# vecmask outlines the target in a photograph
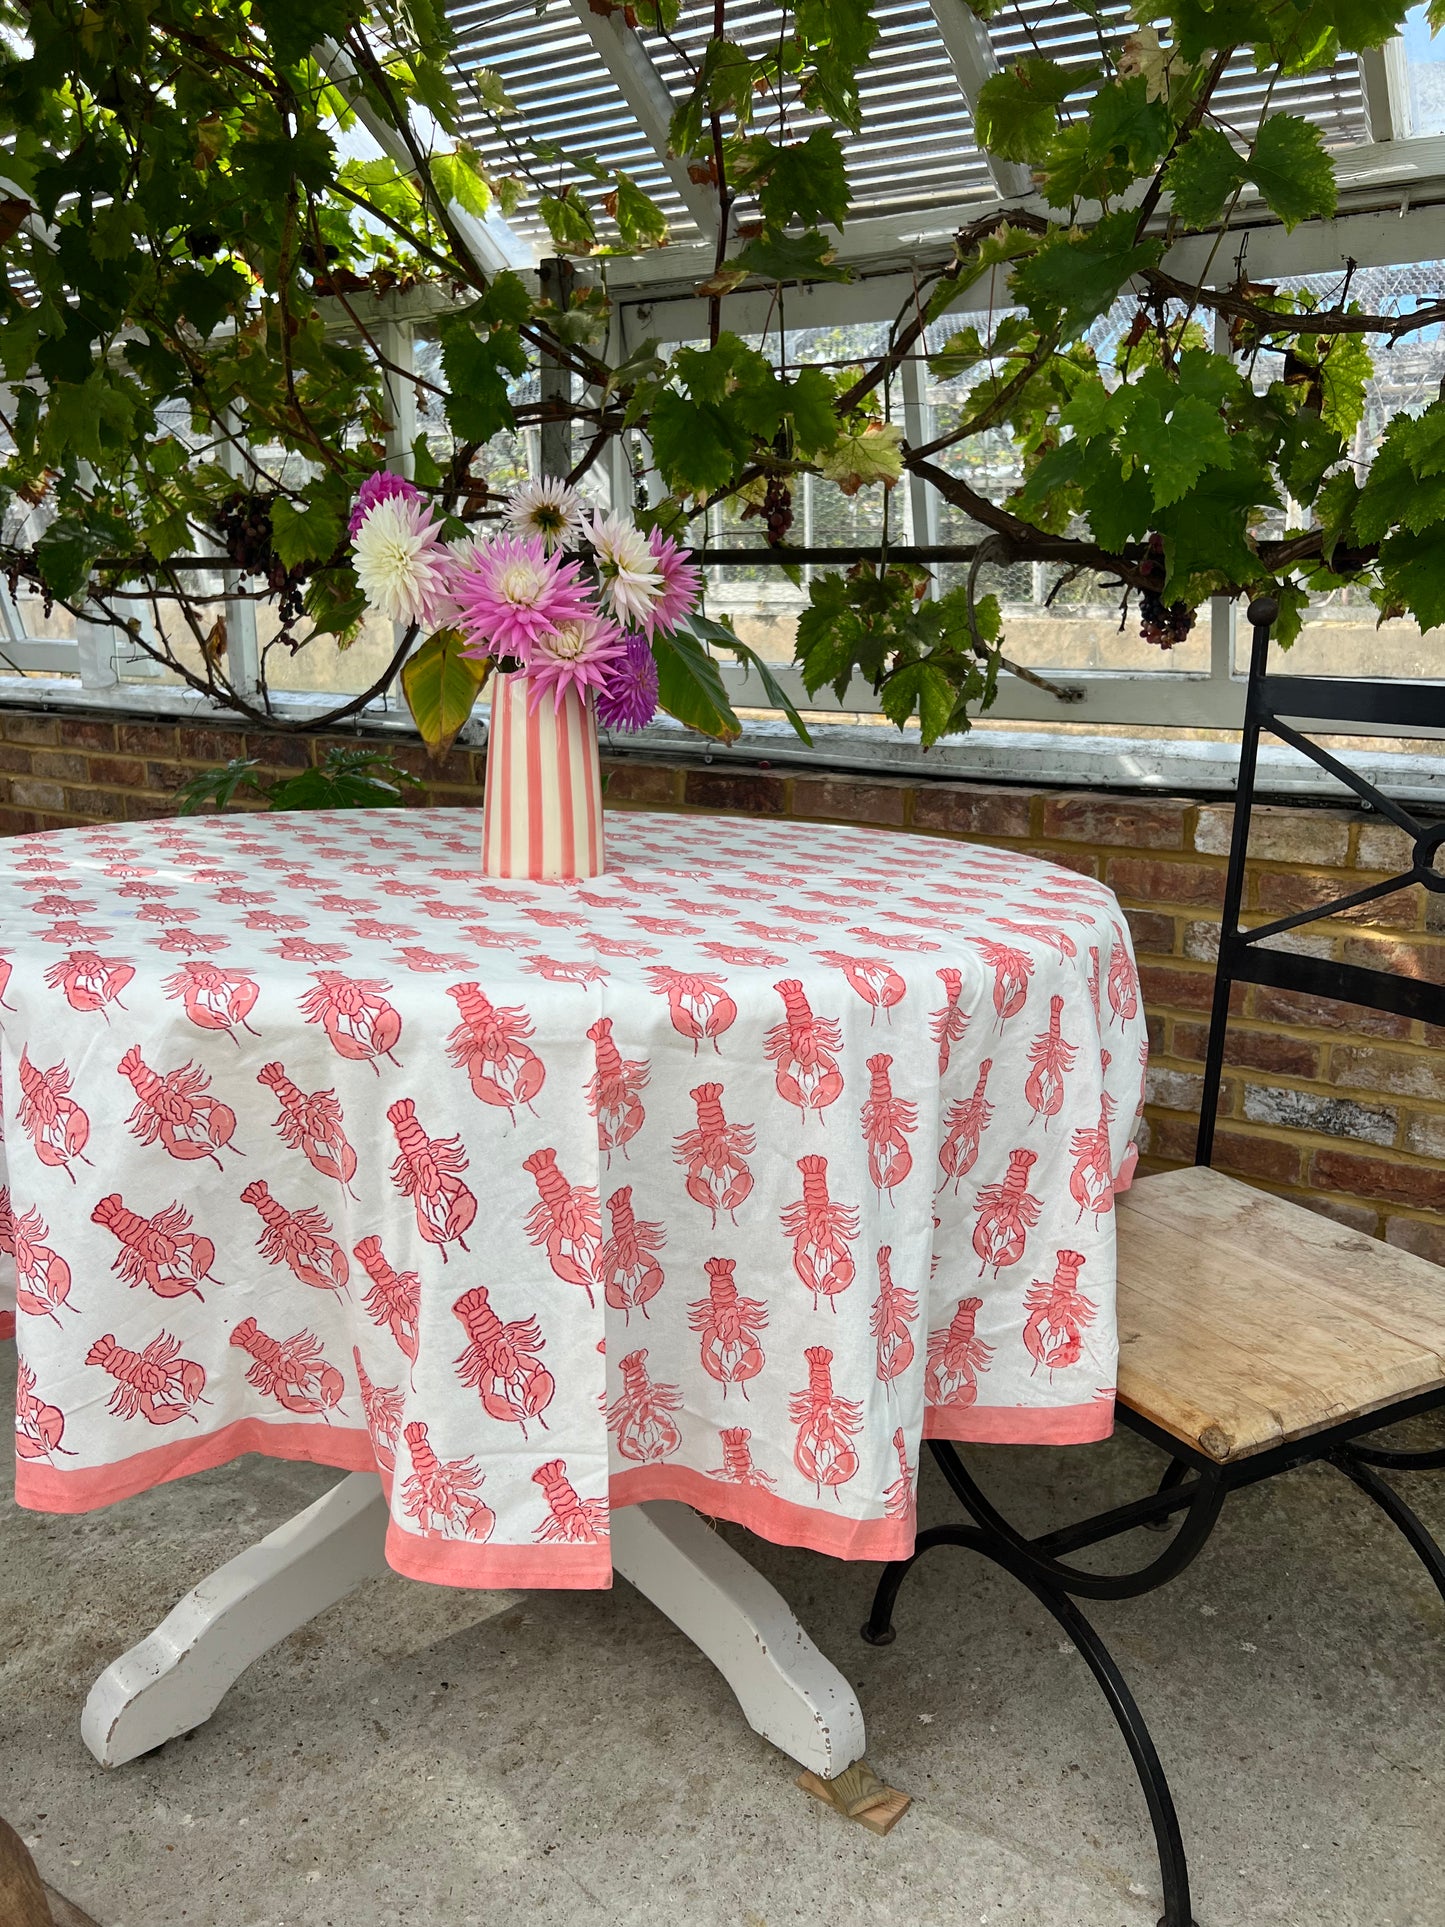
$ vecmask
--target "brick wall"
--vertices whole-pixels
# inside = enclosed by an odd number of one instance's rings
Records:
[[[1140,964],[1153,1048],[1144,1168],[1185,1161],[1192,1155],[1232,809],[1181,799],[1050,792],[951,782],[924,783],[838,774],[784,774],[761,767],[672,765],[632,758],[608,766],[608,808],[720,811],[865,824],[1027,849],[1109,883],[1129,916]],[[1445,1029],[1256,986],[1238,988],[1214,1159],[1219,1166],[1445,1265]],[[237,729],[37,715],[0,707],[0,834],[165,814],[174,789],[199,769],[245,752],[279,775],[318,759],[332,739],[247,734]],[[1310,906],[1399,869],[1409,859],[1404,837],[1390,825],[1342,809],[1266,808],[1255,813],[1246,920],[1259,921]],[[1290,940],[1321,954],[1393,968],[1445,986],[1445,899],[1416,889],[1294,933]],[[456,750],[434,771],[416,746],[396,753],[428,781],[417,801],[478,805],[484,757]]]

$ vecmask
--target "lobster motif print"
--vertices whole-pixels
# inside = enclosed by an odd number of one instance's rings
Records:
[[[1016,948],[989,939],[973,938],[972,942],[994,974],[993,1001],[997,1019],[997,1027],[1001,1032],[1009,1019],[1022,1009],[1027,999],[1029,981],[1035,969],[1033,958]]]
[[[418,1324],[420,1278],[415,1271],[398,1272],[386,1261],[379,1237],[372,1235],[363,1239],[354,1247],[353,1254],[371,1282],[364,1303],[369,1316],[378,1327],[385,1327],[410,1363],[415,1364],[419,1347]]]
[[[1078,1272],[1085,1262],[1083,1254],[1062,1248],[1056,1252],[1056,1268],[1052,1281],[1034,1280],[1025,1296],[1025,1308],[1029,1314],[1023,1330],[1023,1344],[1034,1361],[1033,1371],[1042,1365],[1052,1374],[1077,1363],[1083,1352],[1083,1331],[1094,1319],[1097,1307],[1078,1287]]]
[[[109,1021],[108,1004],[123,1010],[120,994],[135,975],[134,965],[117,959],[103,958],[90,950],[75,950],[66,958],[48,968],[44,974],[44,980],[48,987],[61,989],[69,1005],[78,1012],[99,1012]]]
[[[310,1205],[289,1211],[270,1192],[264,1180],[250,1182],[240,1194],[241,1202],[254,1206],[264,1225],[257,1241],[257,1248],[271,1264],[286,1266],[300,1282],[316,1289],[340,1292],[346,1289],[349,1277],[349,1262],[332,1234],[331,1224],[320,1210]]]
[[[65,1417],[60,1408],[41,1399],[36,1393],[37,1378],[24,1359],[19,1360],[15,1425],[17,1457],[22,1460],[52,1459],[56,1452],[74,1455],[60,1443],[64,1435]]]
[[[547,1516],[533,1533],[539,1543],[599,1544],[608,1538],[608,1505],[605,1499],[581,1499],[568,1478],[565,1459],[555,1459],[540,1466],[531,1476],[540,1487],[547,1506]]]
[[[811,1111],[819,1114],[840,1096],[844,1081],[836,1059],[842,1047],[841,1028],[836,1020],[815,1017],[799,979],[784,979],[773,986],[784,1003],[784,1019],[767,1032],[763,1050],[775,1066],[775,1084],[781,1098],[797,1106],[805,1119]]]
[[[610,1168],[612,1152],[620,1149],[626,1157],[626,1145],[643,1126],[645,1114],[640,1092],[646,1087],[651,1072],[645,1060],[623,1060],[614,1039],[612,1019],[599,1018],[585,1033],[594,1046],[595,1070],[584,1092],[590,1113],[597,1120],[599,1145]]]
[[[525,1221],[530,1242],[545,1249],[554,1276],[586,1289],[590,1305],[595,1305],[594,1287],[605,1286],[601,1273],[601,1236],[600,1207],[596,1188],[570,1185],[556,1163],[555,1149],[541,1149],[524,1160],[523,1167],[533,1178],[540,1197]]]
[[[1036,1161],[1036,1153],[1018,1147],[1009,1153],[1009,1168],[1001,1184],[981,1186],[976,1200],[978,1215],[972,1239],[975,1254],[981,1258],[980,1275],[991,1265],[996,1279],[1000,1270],[1019,1261],[1023,1256],[1028,1232],[1038,1221],[1042,1203],[1027,1190],[1029,1172]]]
[[[709,1081],[690,1090],[697,1114],[696,1129],[680,1134],[675,1141],[674,1159],[686,1172],[685,1187],[689,1196],[710,1211],[714,1229],[719,1211],[727,1211],[735,1224],[737,1207],[752,1193],[754,1179],[745,1157],[754,1151],[757,1137],[753,1125],[730,1124],[725,1117],[722,1104],[724,1085]]]
[[[837,1496],[838,1488],[856,1475],[860,1461],[851,1441],[863,1425],[861,1404],[834,1394],[831,1373],[833,1354],[826,1346],[807,1347],[804,1354],[808,1369],[808,1387],[790,1397],[789,1416],[798,1427],[793,1459],[800,1473],[813,1483],[818,1498],[826,1486]]]
[[[1029,1048],[1031,1068],[1025,1083],[1025,1096],[1035,1120],[1042,1116],[1046,1130],[1050,1119],[1059,1113],[1063,1104],[1066,1080],[1077,1059],[1078,1046],[1067,1041],[1060,1032],[1064,1002],[1063,996],[1055,995],[1050,998],[1050,1016],[1047,1030],[1035,1037]]]
[[[0,1009],[4,1009],[14,1011],[15,1006],[8,1004],[5,1000],[4,994],[13,971],[13,965],[9,958],[0,955]]]
[[[670,1414],[682,1405],[682,1393],[676,1386],[651,1381],[646,1370],[647,1351],[644,1347],[624,1356],[620,1362],[623,1388],[608,1414],[608,1424],[615,1430],[618,1452],[635,1463],[658,1463],[681,1449],[681,1432]]]
[[[870,1089],[861,1111],[862,1134],[867,1148],[870,1177],[877,1193],[887,1192],[892,1202],[892,1190],[906,1179],[912,1168],[912,1157],[906,1138],[917,1128],[917,1104],[894,1096],[891,1084],[892,1057],[884,1053],[868,1058],[866,1066],[870,1075]]]
[[[946,1134],[940,1145],[939,1161],[944,1174],[939,1187],[952,1180],[956,1194],[963,1178],[972,1170],[978,1156],[981,1138],[992,1117],[993,1107],[986,1097],[987,1084],[993,1065],[991,1057],[981,1061],[975,1086],[969,1098],[950,1103],[944,1117]]]
[[[776,1486],[777,1481],[773,1476],[755,1465],[751,1450],[751,1431],[746,1426],[720,1429],[719,1436],[724,1463],[706,1476],[742,1486],[767,1490]]]
[[[834,1311],[836,1296],[853,1282],[856,1266],[847,1246],[858,1236],[859,1207],[840,1204],[830,1199],[827,1182],[827,1159],[812,1153],[797,1162],[802,1179],[802,1198],[784,1209],[781,1218],[783,1232],[793,1240],[793,1266],[800,1280],[812,1293],[815,1310],[822,1296]]]
[[[92,1221],[111,1231],[121,1247],[111,1267],[132,1289],[142,1285],[160,1298],[171,1299],[191,1293],[202,1300],[201,1282],[219,1283],[209,1272],[215,1257],[214,1242],[192,1230],[192,1216],[177,1202],[148,1217],[127,1209],[119,1192],[100,1199],[91,1214]]]
[[[892,1247],[879,1246],[876,1257],[879,1280],[879,1290],[870,1314],[870,1331],[876,1342],[877,1354],[876,1373],[878,1380],[889,1387],[912,1364],[915,1354],[915,1345],[911,1327],[918,1314],[917,1294],[895,1285],[891,1273]]]
[[[1117,924],[1112,924],[1113,936],[1106,986],[1111,1012],[1110,1025],[1116,1020],[1125,1025],[1136,1016],[1138,1009],[1139,978],[1125,934]]]
[[[401,1034],[401,1017],[385,995],[391,985],[373,979],[351,979],[336,971],[316,971],[316,987],[302,996],[299,1004],[307,1022],[319,1022],[336,1052],[347,1060],[367,1062],[379,1077],[378,1057],[385,1057],[395,1065],[394,1048]]]
[[[413,1470],[402,1488],[402,1508],[426,1538],[462,1538],[475,1543],[486,1543],[495,1528],[496,1516],[480,1494],[485,1479],[473,1457],[442,1461],[431,1446],[426,1424],[416,1420],[406,1425],[404,1434]]]
[[[89,1116],[70,1095],[71,1076],[63,1061],[43,1071],[31,1063],[23,1044],[18,1072],[21,1093],[18,1108],[19,1121],[31,1139],[38,1160],[47,1167],[63,1169],[74,1184],[75,1178],[70,1166],[74,1159],[89,1163],[83,1152],[90,1135]]]
[[[978,1398],[978,1376],[988,1370],[994,1348],[976,1336],[976,1319],[984,1301],[976,1296],[967,1296],[960,1301],[948,1326],[931,1333],[929,1337],[924,1392],[926,1405],[934,1407],[971,1407]]]
[[[446,1245],[454,1241],[467,1251],[464,1234],[475,1218],[478,1200],[458,1175],[468,1168],[468,1159],[459,1137],[440,1139],[429,1137],[417,1119],[413,1101],[402,1098],[390,1106],[387,1112],[400,1152],[392,1167],[392,1180],[401,1193],[412,1200],[421,1237],[440,1249],[444,1264],[448,1259]]]
[[[1102,1025],[1100,958],[1099,946],[1095,944],[1088,947],[1088,965],[1087,988],[1097,1027]]]
[[[728,1386],[738,1384],[746,1398],[746,1382],[760,1372],[765,1361],[757,1334],[768,1324],[768,1312],[762,1301],[740,1296],[734,1279],[735,1261],[713,1256],[704,1262],[709,1283],[707,1296],[689,1305],[689,1321],[692,1329],[700,1334],[700,1356],[703,1369],[722,1386],[725,1399]]]
[[[916,1476],[907,1459],[905,1435],[901,1427],[894,1430],[892,1443],[899,1467],[899,1476],[884,1489],[885,1516],[900,1520],[907,1520],[912,1517],[914,1509]]]
[[[678,1034],[692,1042],[695,1055],[704,1039],[710,1041],[715,1052],[721,1054],[717,1039],[730,1028],[737,1016],[737,1005],[725,989],[723,979],[714,974],[689,973],[665,966],[650,966],[647,973],[653,988],[666,994],[672,1027]]]
[[[1069,1145],[1074,1162],[1069,1181],[1069,1192],[1079,1207],[1076,1222],[1081,1221],[1086,1211],[1093,1213],[1095,1223],[1112,1208],[1114,1187],[1110,1128],[1117,1102],[1105,1087],[1100,1093],[1100,1112],[1097,1124],[1081,1126],[1074,1131]],[[1101,1074],[1106,1075],[1112,1058],[1108,1052],[1101,1052]]]
[[[166,981],[166,994],[182,1001],[188,1019],[200,1029],[224,1033],[239,1045],[234,1029],[239,1025],[253,1035],[257,1034],[247,1020],[258,999],[259,986],[255,979],[238,970],[223,969],[209,963],[191,960]]]
[[[194,1406],[201,1401],[207,1375],[200,1364],[182,1357],[179,1340],[163,1330],[139,1352],[120,1346],[111,1333],[104,1334],[88,1349],[85,1364],[103,1369],[116,1383],[107,1408],[112,1415],[127,1421],[139,1416],[154,1425],[172,1424],[184,1418],[197,1419]]]
[[[349,1182],[357,1170],[357,1154],[346,1136],[341,1104],[332,1090],[304,1094],[288,1075],[279,1061],[262,1066],[256,1081],[273,1092],[281,1108],[274,1125],[289,1148],[299,1149],[317,1172],[338,1182],[354,1198]]]
[[[964,1039],[968,1022],[968,1013],[961,1008],[962,988],[962,973],[953,967],[943,967],[936,973],[944,987],[945,1001],[942,1007],[930,1015],[931,1035],[938,1048],[938,1070],[940,1078],[947,1074],[953,1048]]]
[[[73,1277],[67,1261],[48,1244],[49,1229],[38,1210],[32,1207],[16,1216],[7,1189],[0,1186],[0,1251],[14,1259],[16,1282],[16,1303],[20,1311],[29,1315],[50,1317],[58,1326],[60,1308],[67,1305]]]
[[[833,951],[819,951],[814,953],[818,960],[839,968],[850,986],[870,1009],[870,1025],[875,1022],[880,1009],[891,1022],[891,1012],[903,999],[906,988],[905,981],[886,959],[856,957]]]
[[[222,1169],[218,1151],[230,1147],[236,1124],[235,1111],[210,1093],[210,1077],[193,1062],[161,1074],[145,1063],[137,1045],[126,1050],[117,1069],[132,1085],[137,1101],[127,1120],[128,1128],[145,1146],[160,1143],[170,1156],[182,1161],[209,1159]]]
[[[647,1316],[646,1306],[666,1282],[664,1272],[655,1254],[666,1241],[662,1224],[638,1220],[634,1214],[632,1186],[620,1187],[607,1201],[612,1233],[603,1246],[601,1261],[604,1295],[608,1306],[624,1311],[625,1322],[630,1322],[630,1311],[635,1308]]]
[[[325,1359],[319,1339],[305,1329],[280,1342],[263,1331],[252,1316],[233,1327],[228,1343],[244,1351],[253,1360],[245,1375],[247,1383],[266,1397],[274,1398],[285,1410],[302,1415],[320,1415],[326,1418],[339,1407],[346,1387],[342,1374]]]
[[[493,1308],[486,1287],[477,1286],[460,1296],[453,1305],[453,1312],[467,1335],[467,1344],[455,1362],[462,1383],[478,1391],[484,1411],[501,1422],[518,1424],[525,1439],[530,1419],[547,1427],[542,1415],[555,1393],[555,1381],[538,1357],[545,1346],[536,1317],[504,1323]]]
[[[366,1371],[359,1349],[353,1346],[352,1353],[363,1410],[378,1466],[389,1473],[395,1471],[395,1457],[404,1409],[404,1398],[398,1387],[376,1386]]]
[[[526,1041],[534,1032],[526,1011],[520,1007],[496,1008],[473,981],[448,986],[447,993],[457,1005],[460,1020],[447,1039],[448,1056],[455,1067],[466,1071],[475,1096],[484,1103],[506,1110],[514,1126],[519,1105],[530,1109],[545,1080],[545,1065]]]

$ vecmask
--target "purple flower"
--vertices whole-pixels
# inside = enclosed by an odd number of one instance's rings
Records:
[[[348,524],[348,537],[354,540],[371,509],[380,501],[396,497],[419,499],[419,491],[404,477],[386,470],[374,472],[364,481],[355,499]]]
[[[659,684],[657,667],[649,644],[639,635],[627,635],[624,653],[610,666],[597,698],[598,718],[604,727],[631,732],[641,731],[652,720],[658,705]]]

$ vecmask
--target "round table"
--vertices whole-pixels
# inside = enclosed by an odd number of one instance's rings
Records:
[[[1127,924],[1104,885],[1019,853],[874,830],[691,815],[610,815],[608,875],[579,883],[494,882],[480,875],[475,813],[403,810],[197,818],[16,837],[0,845],[0,1064],[4,1133],[0,1229],[19,1309],[18,1501],[41,1510],[81,1512],[251,1451],[380,1474],[388,1494],[387,1560],[412,1577],[478,1587],[609,1584],[613,1509],[667,1499],[842,1558],[893,1559],[912,1550],[919,1439],[1081,1443],[1110,1432],[1115,1368],[1113,1196],[1131,1174],[1146,1041]]]

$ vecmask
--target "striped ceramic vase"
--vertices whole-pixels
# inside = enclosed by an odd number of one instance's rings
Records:
[[[483,868],[486,875],[546,880],[597,876],[605,867],[597,724],[594,699],[569,689],[559,710],[549,693],[529,712],[529,686],[523,674],[493,677],[483,811]]]

